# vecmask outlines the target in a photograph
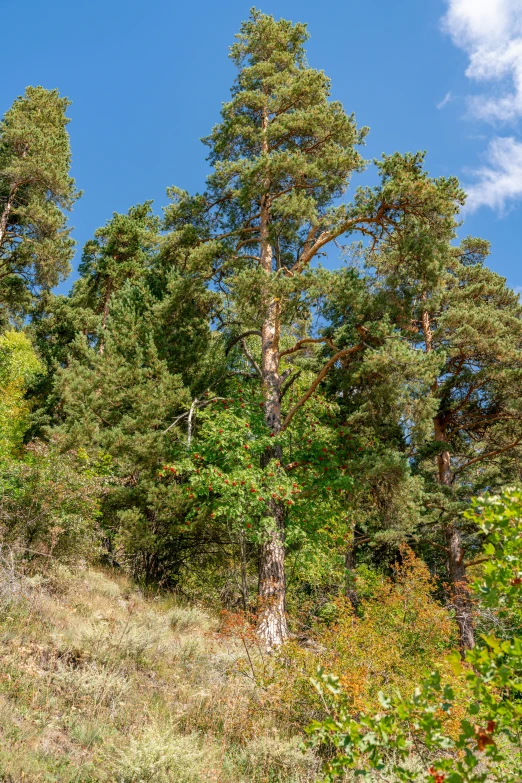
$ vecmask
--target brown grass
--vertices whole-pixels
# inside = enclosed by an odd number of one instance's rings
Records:
[[[319,770],[316,758],[299,750],[299,737],[289,736],[268,709],[259,709],[258,686],[248,674],[249,666],[242,641],[218,634],[218,620],[197,607],[179,606],[170,598],[147,598],[122,577],[98,570],[87,570],[74,574],[60,567],[43,580],[15,580],[0,600],[0,779],[12,783],[112,783],[291,783],[311,783]]]

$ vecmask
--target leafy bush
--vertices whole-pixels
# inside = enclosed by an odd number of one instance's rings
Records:
[[[27,426],[27,420],[31,407],[25,397],[28,386],[38,373],[42,371],[42,366],[36,355],[29,339],[25,334],[12,330],[0,335],[0,456],[4,457],[10,454],[21,445],[22,439]]]
[[[311,743],[335,750],[335,756],[325,769],[326,781],[340,780],[348,769],[359,775],[386,770],[401,781],[431,781],[435,783],[477,783],[520,780],[522,773],[522,742],[519,729],[522,716],[522,636],[501,639],[492,634],[484,637],[474,649],[466,653],[464,662],[454,652],[449,659],[456,675],[465,680],[470,696],[467,714],[448,726],[447,717],[458,711],[458,701],[453,683],[436,671],[415,690],[412,697],[406,699],[398,691],[390,697],[380,693],[381,713],[355,716],[349,697],[344,693],[340,679],[320,671],[316,686],[330,708],[330,718],[310,725]],[[475,581],[474,588],[480,602],[501,617],[520,604],[520,591],[522,587],[522,491],[510,490],[502,496],[479,498],[466,516],[474,518],[487,538],[484,553],[486,560],[482,576]],[[413,753],[419,757],[421,768],[414,769],[407,763]]]
[[[355,616],[349,599],[339,598],[328,608],[331,616],[335,610],[335,622],[319,622],[305,638],[300,637],[286,644],[273,663],[265,666],[259,677],[267,689],[267,697],[259,696],[262,702],[275,702],[286,719],[299,728],[325,715],[323,700],[309,687],[310,679],[315,673],[319,664],[327,671],[341,672],[340,682],[347,704],[354,713],[377,707],[379,690],[384,687],[413,688],[422,674],[428,674],[433,667],[439,664],[441,656],[451,650],[455,640],[455,628],[448,614],[432,596],[436,586],[425,564],[407,546],[401,549],[401,563],[394,566],[394,578],[376,582],[369,598],[361,602],[361,616]]]
[[[48,559],[72,560],[76,563],[93,555],[96,551],[98,543],[97,525],[98,499],[102,490],[102,482],[82,462],[75,453],[60,454],[56,447],[33,441],[27,448],[23,460],[3,459],[0,465],[0,532],[2,541],[27,562],[37,561],[40,569]]]

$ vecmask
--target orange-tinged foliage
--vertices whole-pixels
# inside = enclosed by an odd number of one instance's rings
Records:
[[[384,580],[371,600],[363,602],[361,617],[356,617],[348,599],[338,598],[338,620],[328,628],[317,629],[306,647],[294,639],[286,645],[270,669],[270,676],[266,677],[267,669],[264,665],[266,696],[262,701],[266,708],[275,705],[286,714],[284,718],[300,725],[320,715],[323,709],[319,696],[313,692],[309,682],[319,665],[338,675],[355,714],[378,707],[378,693],[382,690],[389,692],[395,689],[409,695],[423,675],[442,665],[449,675],[449,668],[443,661],[445,655],[457,645],[454,625],[448,613],[433,597],[435,585],[426,565],[405,545],[401,550],[401,563],[395,565],[393,579]]]

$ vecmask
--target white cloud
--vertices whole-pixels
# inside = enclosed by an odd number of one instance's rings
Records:
[[[469,60],[465,75],[479,86],[481,91],[469,98],[468,103],[471,115],[479,119],[497,123],[515,122],[522,117],[522,0],[446,0],[447,11],[442,21],[443,27],[457,46],[467,53]],[[512,201],[522,199],[522,142],[513,136],[495,136],[490,140],[482,166],[468,172],[470,180],[466,188],[468,195],[466,210],[472,212],[484,205],[503,213]]]
[[[448,0],[448,9],[443,21],[444,28],[451,36],[455,44],[469,54],[469,64],[465,74],[471,79],[480,83],[496,82],[495,93],[476,95],[470,101],[470,109],[476,117],[491,121],[513,121],[522,115],[522,0]],[[502,93],[498,95],[499,83]]]
[[[437,104],[437,109],[442,109],[448,103],[452,100],[452,94],[451,92],[447,92],[443,99]]]
[[[474,180],[471,184],[464,185],[468,195],[465,211],[472,212],[482,206],[488,206],[501,212],[504,211],[508,202],[522,198],[522,142],[517,141],[514,137],[494,137],[489,144],[486,156],[486,164],[481,167],[470,172]]]

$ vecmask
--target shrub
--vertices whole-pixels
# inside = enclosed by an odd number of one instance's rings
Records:
[[[40,442],[33,442],[26,449],[23,461],[4,459],[0,465],[0,534],[3,542],[28,563],[36,561],[40,570],[51,558],[76,563],[96,555],[99,541],[97,528],[98,500],[102,490],[102,480],[92,475],[75,453],[60,454],[56,446],[48,446]]]
[[[211,778],[212,767],[215,763],[215,757],[208,743],[203,745],[198,735],[176,735],[170,731],[158,731],[156,726],[145,728],[142,734],[131,739],[127,747],[122,750],[115,750],[113,759],[109,759],[113,768],[115,779],[120,783],[193,783],[203,783]]]
[[[260,695],[261,702],[276,704],[282,716],[297,728],[301,728],[312,720],[325,715],[324,703],[317,693],[310,688],[310,680],[320,664],[326,670],[340,673],[340,682],[347,701],[354,713],[377,707],[379,690],[385,687],[414,688],[420,673],[427,674],[453,646],[455,629],[447,613],[432,596],[436,586],[425,565],[407,546],[401,549],[401,563],[394,566],[394,579],[383,580],[373,588],[371,597],[361,602],[362,617],[355,616],[350,602],[342,597],[336,600],[336,621],[326,626],[321,622],[305,642],[293,640],[283,647],[274,663],[264,667],[260,679],[267,689],[266,696]]]
[[[435,783],[477,783],[520,780],[522,773],[522,742],[519,730],[522,713],[522,637],[515,635],[508,639],[497,638],[492,633],[466,654],[464,663],[455,652],[449,660],[456,674],[465,679],[469,694],[467,714],[448,724],[447,717],[455,714],[459,707],[453,682],[436,671],[415,689],[412,697],[406,699],[398,692],[391,696],[379,695],[381,712],[356,716],[338,678],[320,671],[316,686],[331,710],[328,719],[310,725],[312,743],[334,750],[334,758],[325,769],[325,781],[342,780],[347,770],[362,775],[385,769],[399,781],[431,781]],[[474,509],[465,515],[473,517],[487,537],[484,553],[485,562],[483,574],[475,582],[474,589],[481,603],[501,617],[519,605],[522,585],[522,491],[509,490],[501,497],[485,497],[474,502]],[[413,753],[419,756],[420,769],[407,765]]]

